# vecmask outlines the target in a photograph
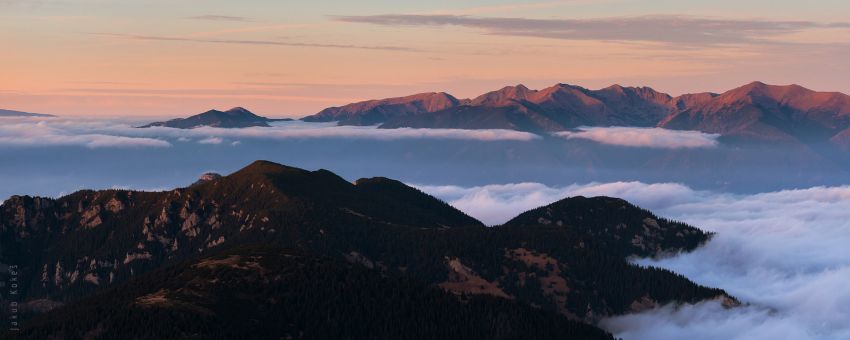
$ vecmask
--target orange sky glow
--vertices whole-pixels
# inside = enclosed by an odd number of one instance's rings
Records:
[[[508,85],[523,84],[537,89],[561,82],[596,88],[614,84],[648,86],[673,94],[701,91],[722,91],[755,80],[778,84],[796,83],[816,90],[850,92],[850,6],[844,1],[821,1],[809,4],[786,1],[696,1],[692,2],[612,0],[608,1],[445,1],[413,2],[367,1],[356,3],[321,1],[295,5],[277,1],[150,1],[143,4],[99,0],[34,1],[0,0],[0,108],[63,115],[127,116],[184,116],[214,108],[245,107],[260,114],[275,117],[299,117],[348,102],[442,90],[459,97],[469,97]],[[739,10],[727,10],[733,3]]]

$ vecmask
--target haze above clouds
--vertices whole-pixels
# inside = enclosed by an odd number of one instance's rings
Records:
[[[664,259],[641,259],[637,263],[663,267],[684,275],[697,283],[722,288],[750,306],[724,310],[717,302],[706,302],[695,305],[667,306],[642,313],[605,320],[601,325],[627,339],[850,339],[850,287],[850,217],[850,186],[813,188],[744,195],[694,190],[681,184],[669,183],[614,182],[552,187],[536,183],[524,183],[473,187],[441,186],[419,186],[422,190],[444,199],[454,206],[490,224],[498,224],[525,210],[547,204],[565,197],[578,195],[591,196],[602,195],[620,197],[665,217],[681,220],[718,234],[708,243],[694,252]]]

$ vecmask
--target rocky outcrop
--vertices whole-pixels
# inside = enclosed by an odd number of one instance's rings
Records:
[[[222,177],[220,174],[212,172],[209,172],[202,174],[197,181],[192,184],[192,186],[198,185],[201,184],[208,182],[213,181]]]

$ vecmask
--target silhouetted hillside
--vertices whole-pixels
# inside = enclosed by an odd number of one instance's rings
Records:
[[[503,226],[488,227],[445,203],[396,181],[383,178],[362,179],[353,184],[326,170],[309,171],[260,160],[228,176],[206,180],[198,184],[166,192],[104,191],[82,191],[57,199],[15,196],[0,206],[0,262],[19,265],[23,314],[39,313],[61,304],[71,303],[152,271],[238,247],[261,244],[303,249],[319,255],[446,290],[459,295],[486,295],[510,300],[562,314],[572,319],[594,322],[602,317],[635,311],[670,302],[691,302],[719,298],[736,303],[721,290],[699,286],[679,275],[662,269],[637,267],[627,262],[626,257],[692,250],[707,239],[706,234],[690,226],[661,219],[622,200],[603,198],[566,200],[524,214]]]
[[[291,338],[312,339],[561,339],[613,339],[603,331],[557,314],[505,299],[483,296],[465,296],[460,299],[439,289],[427,286],[409,279],[383,275],[375,270],[298,251],[265,246],[232,249],[220,254],[157,270],[123,284],[34,319],[16,338],[25,339],[45,339],[55,337],[66,339],[271,339]]]

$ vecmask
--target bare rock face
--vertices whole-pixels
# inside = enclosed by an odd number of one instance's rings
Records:
[[[89,228],[93,228],[98,226],[103,223],[100,215],[101,211],[101,207],[98,205],[94,205],[88,209],[82,214],[80,223],[82,227]]]
[[[497,282],[492,282],[482,277],[471,268],[462,263],[459,258],[452,258],[446,257],[447,266],[449,270],[446,281],[438,284],[438,286],[448,291],[460,294],[487,294],[504,298],[512,298],[504,292]]]
[[[200,221],[200,217],[197,213],[193,213],[187,217],[182,225],[181,230],[184,234],[190,237],[194,237],[198,236],[199,232],[197,227]]]
[[[192,186],[198,185],[201,184],[212,181],[223,177],[220,174],[212,172],[208,172],[203,174],[202,174],[197,181],[192,184]]]
[[[112,213],[117,213],[121,211],[125,208],[125,204],[120,200],[115,197],[114,197],[109,201],[108,201],[105,207],[106,209]]]
[[[57,219],[58,215],[56,210],[57,206],[54,200],[47,198],[17,196],[13,196],[2,204],[2,208],[10,218],[6,225],[0,225],[0,228],[4,229],[10,227],[14,228],[20,237],[25,238],[35,232],[40,232],[49,229],[47,221]]]

